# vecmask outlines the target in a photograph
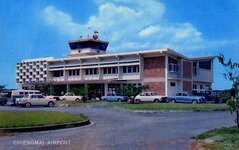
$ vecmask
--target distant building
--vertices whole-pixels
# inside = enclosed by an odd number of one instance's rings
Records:
[[[108,92],[111,92],[129,85],[137,86],[142,85],[146,85],[150,88],[147,90],[163,95],[172,95],[177,92],[181,91],[202,90],[207,90],[212,88],[213,76],[213,56],[207,57],[199,57],[189,58],[168,48],[162,49],[139,51],[110,54],[106,54],[108,42],[99,40],[97,34],[95,33],[92,38],[69,41],[70,50],[69,56],[71,57],[55,59],[53,57],[23,60],[16,65],[16,81],[20,84],[23,89],[30,89],[39,84],[49,84],[55,87],[58,95],[63,91],[66,92],[69,88],[74,87],[89,86],[104,95]]]

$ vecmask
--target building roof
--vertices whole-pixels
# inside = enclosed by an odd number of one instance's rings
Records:
[[[187,57],[175,51],[168,48],[163,48],[165,49],[146,50],[140,51],[127,52],[119,53],[106,54],[94,55],[80,56],[76,57],[64,58],[52,59],[48,60],[49,62],[69,60],[75,60],[95,58],[102,58],[115,56],[115,57],[131,55],[142,55],[142,56],[146,55],[163,54],[167,54],[172,55],[176,57],[181,58],[188,60],[200,60],[209,59],[213,59],[216,57],[214,56],[196,57]]]

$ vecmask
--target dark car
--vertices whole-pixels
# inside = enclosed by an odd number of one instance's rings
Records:
[[[208,102],[218,103],[220,102],[220,101],[219,97],[215,94],[209,93],[210,92],[207,92],[203,93],[192,93],[196,96],[202,96],[206,99],[204,100]]]
[[[7,98],[7,97],[2,96],[4,95],[0,95],[0,105],[3,106],[1,105],[6,105],[8,99]]]
[[[8,99],[7,103],[8,105],[15,106],[16,104],[16,100],[17,98],[21,98],[25,96],[22,95],[20,96],[13,96],[9,99]]]

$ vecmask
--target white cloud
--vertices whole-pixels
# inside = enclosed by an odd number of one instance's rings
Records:
[[[112,52],[120,51],[149,49],[162,48],[166,48],[168,47],[177,50],[191,50],[200,49],[206,46],[214,46],[213,42],[207,41],[202,37],[202,33],[195,28],[191,23],[171,23],[163,21],[163,15],[166,10],[165,6],[161,2],[154,0],[147,1],[143,0],[108,0],[110,1],[100,0],[96,2],[99,6],[97,15],[90,16],[87,22],[81,24],[74,22],[70,14],[68,14],[57,9],[53,6],[49,6],[44,9],[43,12],[44,21],[47,25],[55,27],[59,32],[72,38],[76,38],[82,35],[87,35],[89,31],[87,28],[90,27],[100,32],[100,38],[110,40],[110,45],[109,50]]]
[[[139,32],[139,36],[142,37],[148,36],[154,33],[156,33],[160,30],[159,26],[154,26],[152,25],[144,29]]]
[[[44,22],[48,25],[55,27],[60,32],[71,37],[75,37],[81,33],[82,27],[80,24],[75,23],[72,19],[71,15],[68,14],[58,10],[53,6],[48,6],[43,10]]]

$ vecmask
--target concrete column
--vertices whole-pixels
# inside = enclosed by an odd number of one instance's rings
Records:
[[[108,83],[104,83],[104,95],[106,96],[108,92]]]
[[[168,55],[166,55],[165,58],[165,96],[168,96]]]
[[[67,84],[66,87],[66,92],[69,92],[70,88],[70,84]]]

